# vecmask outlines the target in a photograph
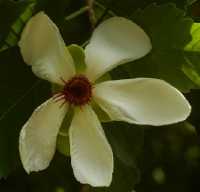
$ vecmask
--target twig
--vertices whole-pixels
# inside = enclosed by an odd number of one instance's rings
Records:
[[[94,4],[94,0],[86,0],[86,4],[87,4],[89,8],[88,11],[90,21],[92,28],[93,30],[96,24],[96,18],[95,13],[93,8]]]
[[[65,20],[70,20],[79,16],[80,15],[81,15],[90,9],[89,6],[86,6],[82,7],[78,10],[69,15],[65,17]]]
[[[110,10],[111,5],[112,7],[113,1],[114,0],[111,0],[108,5],[108,6],[104,8],[104,6],[97,2],[95,2],[97,6],[98,6],[102,9],[104,9],[104,12],[103,13],[96,23],[95,27],[97,27],[103,20],[107,14],[110,14],[112,16],[116,16],[116,14]]]
[[[96,1],[95,2],[94,4],[101,9],[105,11],[106,9],[106,7],[102,4]],[[116,16],[118,15],[111,10],[109,10],[108,13],[110,16]]]

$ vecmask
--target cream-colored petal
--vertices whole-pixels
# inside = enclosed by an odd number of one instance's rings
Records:
[[[44,12],[40,12],[34,16],[29,20],[22,33],[21,38],[19,42],[19,47],[20,47],[23,58],[26,63],[32,66],[32,69],[35,74],[36,75],[41,78],[49,81],[53,83],[62,84],[61,78],[67,80],[75,74],[75,70],[72,57],[67,49],[58,29],[56,26]]]
[[[89,184],[92,186],[109,186],[112,180],[113,166],[113,156],[111,148],[106,138],[102,127],[96,115],[90,106],[87,105],[80,109],[76,109],[74,117],[69,131],[70,143],[71,161],[75,177],[80,182],[84,184]]]
[[[120,17],[114,17],[105,21],[97,27],[94,31],[89,44],[87,46],[85,51],[86,53],[86,59],[87,69],[86,73],[90,80],[95,80],[103,74],[121,64],[138,59],[142,57],[148,53],[151,49],[151,42],[149,38],[145,32],[136,24],[130,20]]]
[[[19,147],[20,155],[23,166],[27,173],[34,171],[38,171],[46,169],[52,159],[55,152],[56,146],[56,141],[58,132],[64,117],[67,111],[67,104],[61,107],[62,101],[57,102],[51,98],[41,105],[34,111],[32,115],[23,127],[20,133],[19,143]]]
[[[97,85],[94,90],[94,99],[100,106],[110,117],[113,120],[121,121],[125,121],[131,123],[151,125],[157,126],[175,123],[185,120],[189,115],[191,111],[191,108],[189,103],[179,91],[166,82],[162,80],[149,78],[138,78],[134,79],[130,79],[104,82]]]

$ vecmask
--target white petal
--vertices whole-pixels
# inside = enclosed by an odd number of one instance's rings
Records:
[[[90,106],[84,106],[84,107],[75,111],[75,115],[72,122],[69,133],[70,139],[70,143],[71,161],[74,173],[76,179],[82,183],[87,184],[94,186],[109,186],[112,180],[113,166],[113,156],[111,148],[106,138],[102,127],[96,115]]]
[[[180,92],[169,84],[162,80],[157,79],[145,78],[139,78],[135,79],[129,79],[125,80],[109,81],[101,83],[96,86],[94,90],[94,98],[95,100],[105,112],[107,112],[111,119],[114,120],[125,121],[131,123],[152,125],[157,126],[175,123],[185,120],[189,115],[191,111],[190,105],[188,102]]]
[[[147,54],[151,49],[151,43],[149,38],[145,32],[136,24],[129,20],[125,18],[119,17],[114,17],[105,21],[96,28],[89,43],[86,48],[86,63],[88,68],[86,73],[89,78],[94,81],[103,74],[117,66],[126,62],[132,61],[140,58]]]
[[[55,152],[56,146],[56,141],[58,132],[64,117],[67,111],[67,107],[65,106],[60,107],[62,103],[57,102],[52,99],[50,99],[44,103],[37,108],[33,113],[31,117],[23,127],[20,134],[19,143],[19,147],[20,155],[23,166],[25,170],[29,173],[33,171],[38,171],[43,170],[48,167],[49,164],[52,159]]]
[[[28,22],[23,31],[19,44],[24,61],[28,64],[32,66],[33,73],[39,77],[47,80],[51,82],[60,84],[62,83],[61,78],[66,80],[70,78],[74,75],[75,71],[72,58],[70,54],[67,49],[58,29],[54,23],[50,19],[47,15],[40,11],[39,13],[32,17]]]

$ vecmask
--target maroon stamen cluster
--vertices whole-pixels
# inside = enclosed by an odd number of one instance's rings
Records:
[[[92,85],[86,77],[82,75],[78,75],[76,76],[75,76],[68,81],[64,81],[65,84],[63,89],[60,93],[56,94],[56,98],[58,98],[58,100],[63,99],[70,104],[77,106],[85,105],[86,104],[90,101],[92,94]]]

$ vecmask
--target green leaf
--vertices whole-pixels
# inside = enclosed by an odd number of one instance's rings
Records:
[[[134,185],[138,182],[139,172],[139,171],[135,166],[135,168],[124,165],[119,159],[115,158],[115,164],[113,178],[112,183],[110,187],[102,188],[92,188],[91,191],[92,192],[129,192],[133,190],[134,189]]]
[[[76,72],[79,73],[83,72],[84,71],[86,67],[85,60],[85,56],[84,49],[81,47],[77,45],[73,44],[67,47],[69,51],[73,58],[76,69]]]
[[[24,63],[19,52],[18,48],[14,48],[4,51],[0,52],[0,69],[1,73],[0,78],[0,88],[1,92],[0,99],[0,177],[6,177],[18,164],[19,157],[18,152],[18,142],[19,132],[22,127],[31,114],[34,109],[46,99],[49,94],[49,84],[43,81],[39,81],[32,73],[30,68]]]
[[[93,109],[98,117],[98,118],[100,121],[101,122],[107,122],[111,121],[111,120],[107,113],[101,109],[101,107],[93,100],[92,99],[91,104]]]
[[[137,165],[135,165],[139,156],[141,155],[142,147],[143,147],[144,131],[143,127],[122,122],[110,122],[108,123],[104,123],[104,128],[107,136],[112,146],[112,148],[115,153],[115,154],[125,165],[134,167]]]
[[[142,27],[149,36],[152,42],[152,46],[153,48],[150,53],[145,57],[138,60],[125,65],[120,66],[116,69],[110,72],[113,79],[120,79],[138,77],[149,77],[163,79],[167,81],[171,84],[176,87],[183,92],[187,92],[199,86],[200,81],[197,68],[198,68],[199,62],[198,54],[199,56],[199,49],[197,52],[197,44],[195,49],[191,50],[192,44],[198,41],[199,34],[198,30],[192,29],[196,31],[191,34],[191,27],[194,28],[192,19],[185,16],[185,12],[174,5],[176,4],[168,4],[160,5],[152,4],[143,10],[139,10],[135,12],[131,17],[132,20]],[[185,49],[188,43],[190,48]],[[196,35],[192,34],[196,32]]]
[[[74,112],[73,107],[69,107],[68,111],[64,119],[60,129],[59,132],[57,139],[57,150],[62,154],[66,156],[70,156],[70,149],[69,136],[68,131],[72,121],[73,115],[74,117]]]
[[[178,7],[183,8],[188,7],[186,6],[190,5],[196,1],[194,0],[116,0],[118,1],[112,0],[99,0],[94,2],[95,6],[95,10],[98,18],[106,12],[106,15],[103,16],[110,15],[110,16],[117,15],[118,15],[127,17],[131,15],[133,12],[139,8],[144,8],[150,4],[153,3],[159,4],[170,3],[175,3]]]
[[[66,133],[64,134],[60,132],[57,138],[57,146],[56,146],[58,151],[65,156],[70,156],[70,148],[69,139],[68,132],[66,135]]]
[[[31,4],[27,6],[25,10],[14,23],[11,27],[10,32],[9,31],[7,38],[6,36],[5,42],[2,48],[1,47],[1,51],[6,49],[8,48],[16,45],[20,37],[20,34],[22,30],[25,25],[25,24],[32,15],[33,14],[33,10],[34,4]]]
[[[191,42],[188,44],[187,44],[184,50],[185,62],[183,66],[183,70],[186,75],[194,82],[199,86],[200,86],[200,49],[200,23],[195,23],[192,25],[191,32],[192,39]]]
[[[27,1],[18,1],[18,2],[11,0],[0,0],[0,48],[4,43],[6,42],[4,42],[7,37],[8,34],[12,26],[16,20],[24,11],[29,4],[31,2]]]
[[[185,17],[185,12],[177,8],[174,4],[168,4],[160,6],[153,4],[142,10],[137,11],[132,17],[133,21],[140,25],[149,36],[152,42],[152,50],[148,55],[143,58],[128,64],[124,66],[129,73],[131,77],[149,77],[163,79],[167,81],[171,84],[176,87],[183,92],[187,92],[191,89],[197,87],[192,80],[188,78],[183,71],[182,68],[185,63],[185,59],[184,50],[186,45],[191,41],[192,37],[190,33],[190,30],[193,23],[192,19]]]

